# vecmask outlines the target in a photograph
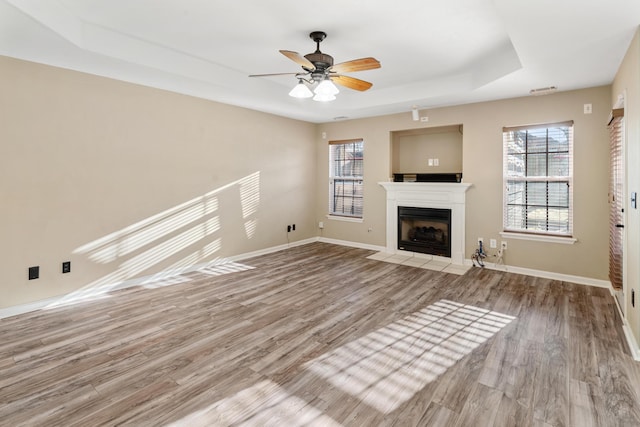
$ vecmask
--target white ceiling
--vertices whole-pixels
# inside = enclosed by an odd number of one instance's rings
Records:
[[[372,1],[324,0],[318,3],[286,0],[4,0],[0,2],[0,54],[136,83],[316,123],[332,121],[338,117],[357,118],[409,111],[414,104],[421,109],[527,95],[530,89],[556,85],[560,91],[610,84],[640,22],[640,0],[426,0]],[[373,83],[373,88],[363,93],[343,88],[335,101],[326,103],[290,98],[287,93],[296,83],[294,76],[248,78],[249,74],[296,72],[302,69],[277,51],[281,49],[307,54],[315,51],[315,44],[307,35],[317,29],[329,34],[321,46],[322,52],[332,55],[337,63],[372,55],[383,64],[380,69],[348,74]]]

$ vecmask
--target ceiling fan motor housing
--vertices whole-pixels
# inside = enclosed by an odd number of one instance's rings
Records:
[[[332,56],[320,52],[316,52],[305,55],[305,58],[311,62],[315,67],[316,71],[324,71],[332,66],[334,61]]]

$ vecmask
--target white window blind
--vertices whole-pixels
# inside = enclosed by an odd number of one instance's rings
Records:
[[[573,232],[573,121],[541,125],[503,128],[503,178],[504,182],[503,227],[506,231],[571,237]]]
[[[333,141],[329,142],[329,214],[331,215],[355,218],[363,218],[363,193],[364,153],[364,143],[362,139],[353,140]]]
[[[623,285],[623,253],[624,195],[623,191],[624,185],[624,158],[623,154],[624,128],[624,109],[620,108],[612,111],[610,120],[608,125],[610,138],[610,168],[609,191],[609,278],[614,289],[622,289]]]

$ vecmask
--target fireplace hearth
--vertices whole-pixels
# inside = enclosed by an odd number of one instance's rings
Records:
[[[451,257],[451,209],[445,209],[412,207],[398,206],[398,249],[408,251],[416,252],[445,257]]]

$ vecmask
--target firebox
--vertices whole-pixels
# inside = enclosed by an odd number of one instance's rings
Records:
[[[430,208],[408,207],[398,206],[398,249],[403,250],[445,257],[451,257],[451,209],[446,209]]]

